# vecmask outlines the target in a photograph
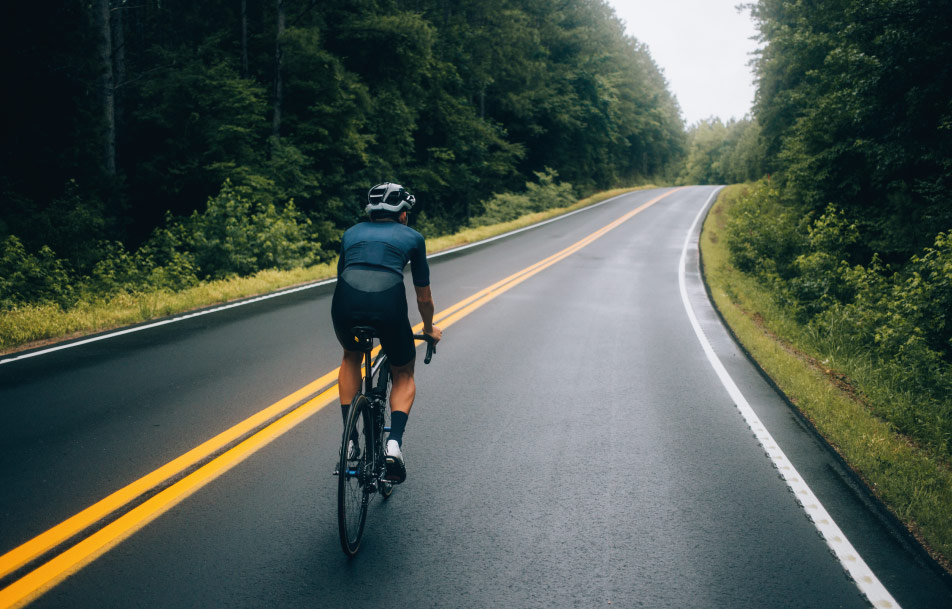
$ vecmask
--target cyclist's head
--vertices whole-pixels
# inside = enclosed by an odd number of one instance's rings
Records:
[[[368,205],[364,208],[373,220],[389,217],[397,218],[401,212],[411,210],[415,202],[415,197],[409,193],[399,184],[387,182],[374,186],[368,193]]]

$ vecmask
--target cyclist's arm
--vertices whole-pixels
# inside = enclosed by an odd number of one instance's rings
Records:
[[[423,333],[430,335],[438,341],[441,337],[442,333],[440,329],[432,324],[435,307],[430,287],[428,284],[427,286],[414,286],[416,292],[417,304],[423,323]]]
[[[347,239],[350,229],[347,230],[342,237],[338,261],[337,264],[337,276],[340,277],[345,267],[345,254],[347,243]]]

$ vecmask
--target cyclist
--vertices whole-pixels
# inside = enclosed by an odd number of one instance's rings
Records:
[[[361,222],[347,230],[342,237],[337,282],[332,302],[332,317],[336,336],[344,350],[338,381],[342,413],[345,423],[349,407],[361,384],[362,352],[349,349],[356,341],[349,329],[359,325],[374,327],[391,366],[392,386],[390,395],[391,429],[385,448],[387,479],[397,483],[405,481],[406,469],[401,448],[408,415],[415,399],[414,367],[416,350],[408,317],[408,309],[403,279],[404,266],[409,262],[419,312],[423,321],[423,332],[438,342],[442,335],[441,329],[433,325],[434,303],[431,293],[424,238],[421,234],[407,226],[407,212],[414,206],[415,198],[400,185],[388,182],[372,187],[368,193],[368,203],[365,208],[371,222]]]

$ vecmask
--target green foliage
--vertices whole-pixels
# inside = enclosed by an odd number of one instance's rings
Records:
[[[916,359],[932,362],[952,362],[952,264],[952,236],[948,233],[939,233],[933,247],[927,248],[921,256],[916,256],[900,271],[889,273],[876,258],[868,267],[853,267],[843,275],[857,296],[843,304],[842,310],[852,318],[852,333],[861,337],[864,343],[875,347],[890,357],[902,359],[914,354]]]
[[[952,8],[945,0],[851,0],[817,3],[761,0],[751,7],[765,45],[756,62],[759,84],[754,111],[762,129],[768,163],[783,186],[783,197],[800,205],[805,212],[821,212],[832,200],[864,234],[866,263],[875,252],[888,261],[900,263],[930,244],[939,232],[952,228],[952,209],[948,194],[952,185],[952,140],[949,136],[952,113],[948,92],[952,89],[952,73],[946,68],[952,61]]]
[[[290,202],[280,209],[272,203],[262,204],[251,202],[248,188],[234,186],[227,181],[217,196],[210,198],[204,213],[195,212],[183,220],[170,220],[166,227],[156,232],[145,248],[166,270],[162,272],[170,277],[187,276],[192,268],[200,279],[216,279],[234,275],[246,276],[264,269],[286,269],[308,266],[321,260],[325,255],[318,242],[313,239],[311,222]]]
[[[803,219],[782,201],[777,191],[762,183],[750,189],[746,197],[735,203],[727,223],[727,237],[731,263],[742,271],[759,279],[772,291],[786,313],[803,325],[814,339],[816,349],[834,359],[865,357],[873,382],[889,387],[885,394],[903,397],[870,404],[878,415],[947,458],[952,457],[952,233],[939,233],[932,244],[898,270],[890,270],[877,255],[867,264],[856,264],[856,245],[864,240],[860,228],[831,205],[817,219]]]
[[[22,304],[34,302],[53,302],[65,307],[72,302],[74,295],[65,263],[56,257],[54,253],[48,246],[44,246],[35,254],[30,254],[16,236],[8,236],[2,243],[2,253],[0,253],[0,309],[10,309]]]
[[[55,198],[47,208],[33,216],[27,234],[34,248],[46,245],[79,269],[87,270],[103,255],[96,245],[107,233],[106,220],[104,216],[105,207],[101,201],[85,192],[75,180],[70,180],[65,186],[63,193]]]
[[[168,215],[165,226],[156,230],[146,244],[131,253],[119,242],[99,241],[94,248],[101,258],[90,268],[88,275],[79,274],[66,260],[59,259],[49,247],[44,246],[35,254],[29,253],[19,239],[11,235],[5,239],[0,264],[0,311],[20,305],[53,303],[66,307],[81,297],[89,301],[121,293],[140,293],[165,290],[176,291],[197,285],[200,281],[237,275],[248,276],[266,269],[285,270],[309,266],[330,258],[316,237],[329,229],[325,225],[312,223],[291,201],[280,207],[270,202],[258,203],[251,200],[249,187],[237,187],[226,181],[217,195],[209,199],[206,209],[181,219]]]
[[[731,120],[726,125],[716,118],[700,121],[688,130],[689,145],[686,159],[678,182],[684,184],[726,184],[747,182],[758,179],[764,175],[763,164],[763,151],[758,122],[746,118],[739,121]]]
[[[723,165],[726,160],[729,149],[727,144],[728,128],[718,119],[713,119],[706,121],[701,121],[689,130],[690,145],[680,181],[685,184],[718,184],[727,182]]]
[[[894,424],[901,431],[919,439],[948,458],[952,453],[952,339],[950,312],[952,306],[952,244],[948,233],[939,233],[933,248],[927,248],[922,256],[916,256],[900,271],[889,273],[876,258],[868,267],[857,266],[848,269],[843,262],[842,279],[856,295],[846,303],[835,302],[810,323],[821,334],[834,336],[872,354],[879,377],[903,393],[905,399],[872,404],[876,412]]]
[[[742,196],[745,186],[733,186],[723,190],[704,224],[700,245],[704,261],[704,274],[714,301],[734,333],[772,379],[875,492],[930,548],[948,558],[952,553],[952,473],[947,445],[949,392],[936,393],[937,399],[924,398],[922,391],[909,377],[914,376],[906,365],[898,365],[894,359],[883,359],[876,349],[860,343],[850,335],[850,324],[857,321],[857,311],[837,310],[824,325],[803,326],[794,322],[786,309],[786,302],[755,279],[737,272],[729,263],[723,229],[736,196]],[[883,287],[889,276],[880,264],[878,268],[855,267],[859,284],[868,286],[871,295],[888,293]],[[869,324],[857,323],[857,329]]]
[[[805,251],[796,257],[786,289],[792,297],[791,301],[797,303],[799,316],[803,319],[809,319],[837,304],[851,301],[855,292],[854,283],[849,280],[850,267],[847,262],[850,248],[859,241],[859,234],[855,224],[849,223],[842,212],[829,205],[825,213],[807,226],[807,236],[804,243]]]
[[[484,212],[471,220],[471,226],[483,226],[507,222],[527,214],[570,205],[578,199],[571,184],[556,182],[558,175],[554,170],[547,168],[542,172],[535,172],[538,182],[527,182],[525,193],[507,193],[495,194],[484,206]]]
[[[729,181],[737,176],[724,170],[733,151],[756,151],[752,161],[772,173],[769,183],[755,186],[746,200],[737,205],[727,228],[731,263],[766,284],[789,317],[801,325],[829,361],[862,361],[868,386],[886,389],[870,393],[893,397],[870,401],[873,412],[947,460],[952,450],[952,303],[950,299],[952,207],[948,194],[952,185],[952,112],[948,92],[952,86],[951,6],[940,0],[848,0],[820,3],[761,0],[750,6],[764,44],[756,60],[758,88],[754,111],[757,135],[743,133],[736,148],[729,144],[729,130],[711,122],[695,129],[683,180]]]
[[[120,242],[104,242],[99,244],[99,251],[103,253],[102,259],[95,264],[90,275],[84,283],[85,290],[91,294],[111,294],[121,291],[133,291],[143,285],[144,279],[143,267],[147,264],[141,257],[129,253]]]
[[[775,190],[762,183],[748,191],[747,195],[736,203],[726,228],[731,263],[743,272],[753,275],[770,284],[775,284],[792,276],[794,260],[803,250],[803,238],[798,232],[799,218],[795,211],[779,201]]]
[[[604,1],[502,0],[456,3],[422,0],[407,5],[389,0],[295,0],[251,6],[243,17],[236,3],[217,0],[196,3],[143,1],[109,12],[113,37],[112,62],[104,64],[98,51],[101,33],[89,4],[67,3],[49,9],[50,24],[35,18],[35,7],[18,4],[0,44],[13,61],[4,63],[5,75],[20,88],[6,128],[12,145],[0,152],[0,235],[17,234],[31,253],[50,245],[78,275],[103,287],[145,281],[151,270],[171,263],[170,250],[186,257],[199,277],[239,271],[289,258],[314,259],[311,254],[225,252],[220,235],[203,242],[176,232],[181,248],[168,250],[155,267],[135,254],[170,213],[177,218],[191,218],[227,179],[261,210],[274,204],[276,217],[289,199],[312,224],[307,230],[331,252],[341,232],[359,217],[367,187],[382,180],[398,180],[416,194],[427,230],[450,231],[468,224],[494,194],[514,191],[549,166],[582,193],[675,174],[684,150],[684,130],[677,105],[645,45],[625,35],[623,26]],[[100,77],[111,68],[115,87],[108,91]],[[278,36],[278,6],[283,7],[285,28]],[[115,155],[115,174],[107,170],[108,149]],[[202,261],[182,252],[213,251]],[[108,146],[109,124],[115,128],[115,147]]]
[[[133,109],[128,134],[137,144],[127,152],[126,160],[133,165],[138,204],[146,207],[148,214],[141,212],[144,220],[153,226],[160,220],[165,210],[183,214],[195,206],[195,202],[213,194],[224,180],[233,177],[240,181],[247,175],[262,172],[267,150],[263,146],[266,129],[266,95],[262,84],[241,77],[235,68],[215,47],[216,38],[203,42],[197,53],[192,50],[155,48],[151,60],[160,67],[133,90]]]
[[[0,41],[11,60],[3,65],[4,74],[20,88],[6,128],[12,145],[0,152],[0,236],[4,247],[0,278],[0,311],[27,304],[69,306],[76,301],[185,289],[206,280],[309,265],[334,257],[342,230],[360,218],[367,187],[383,180],[401,181],[420,201],[414,223],[430,237],[469,225],[492,223],[574,202],[576,194],[674,173],[684,151],[684,131],[677,104],[646,47],[631,38],[604,1],[502,0],[462,3],[422,0],[409,7],[387,0],[313,2],[302,0],[257,5],[244,19],[233,2],[182,3],[145,0],[110,12],[109,23],[98,23],[89,4],[69,3],[49,8],[50,23],[34,18],[35,7],[18,4]],[[103,63],[98,50],[104,24],[113,34],[112,61]],[[279,37],[277,6],[283,6],[285,27]],[[111,70],[113,89],[101,78]]]

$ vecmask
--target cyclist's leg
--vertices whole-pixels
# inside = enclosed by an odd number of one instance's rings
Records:
[[[391,434],[389,439],[395,439],[402,445],[402,436],[408,415],[415,399],[416,389],[414,377],[414,366],[416,354],[416,349],[411,328],[408,319],[404,316],[392,321],[392,325],[388,327],[386,332],[381,332],[381,343],[388,355],[391,369],[392,385],[390,396],[391,422]]]
[[[362,373],[362,352],[349,350],[348,346],[354,345],[354,338],[350,331],[354,326],[363,325],[361,317],[358,313],[361,304],[365,299],[365,295],[359,292],[343,281],[338,281],[332,300],[331,314],[336,337],[343,350],[342,361],[338,376],[338,384],[342,415],[345,422],[347,417],[349,407],[354,397],[360,389]]]
[[[338,377],[338,387],[343,419],[346,421],[349,407],[354,397],[361,388],[363,353],[358,351],[352,351],[344,350]]]
[[[392,383],[390,398],[391,411],[396,412],[409,413],[415,400],[416,388],[414,376],[414,359],[410,363],[404,366],[395,366],[391,365]]]
[[[414,362],[416,352],[408,322],[404,322],[407,327],[406,342],[397,340],[388,354],[391,362],[392,385],[390,394],[391,428],[385,449],[387,471],[386,476],[387,480],[397,483],[403,482],[406,477],[406,468],[402,451],[403,435],[411,408],[415,398],[416,389],[414,377]],[[393,364],[395,358],[405,363],[398,365]]]

